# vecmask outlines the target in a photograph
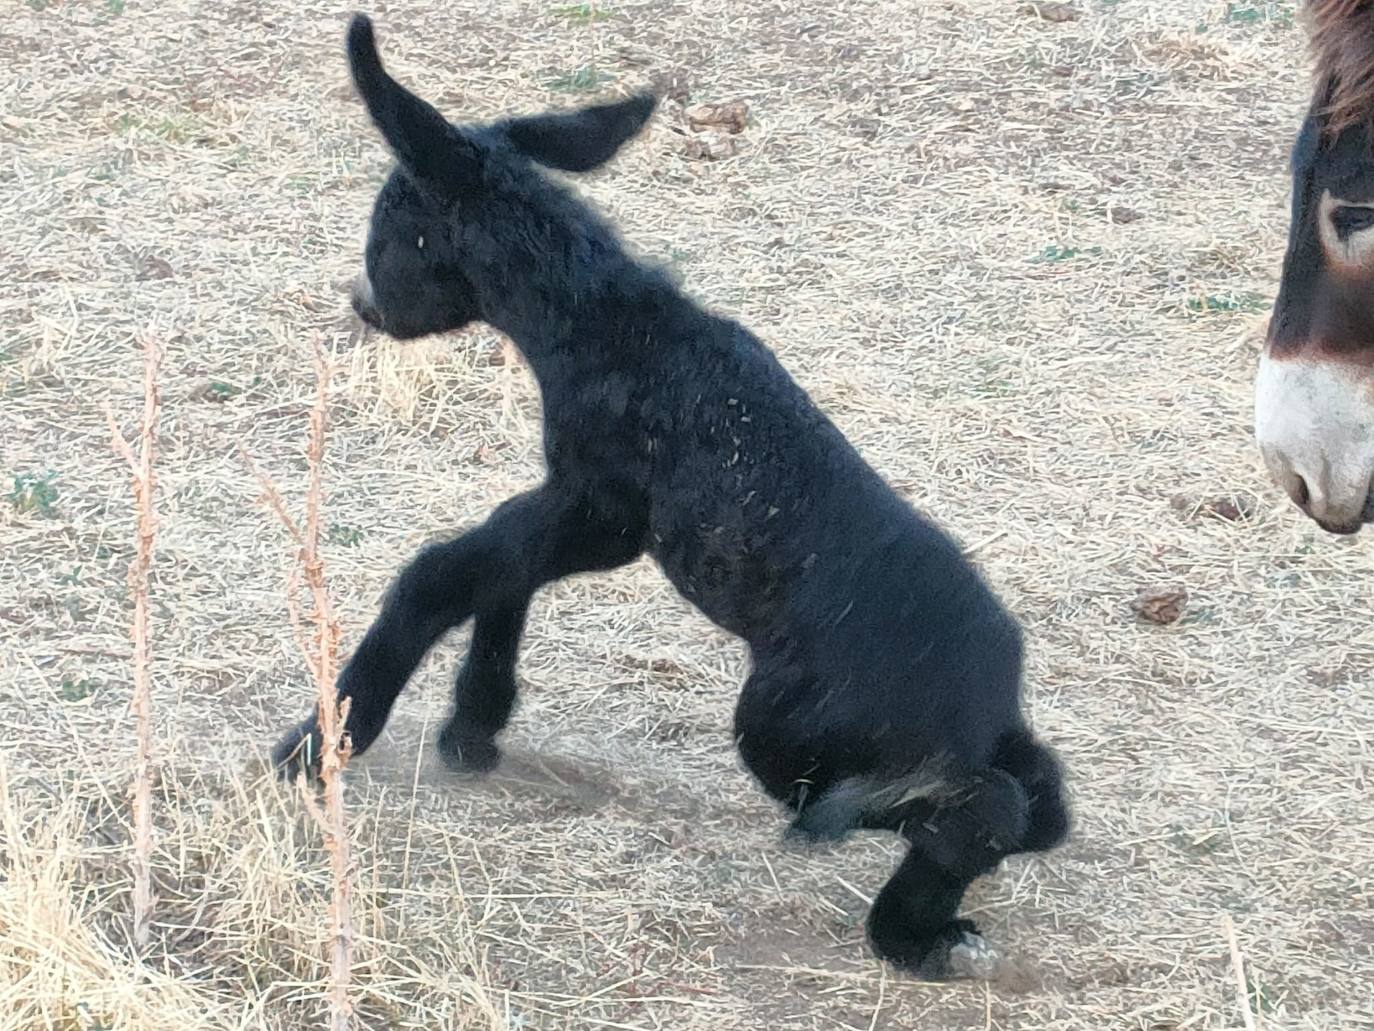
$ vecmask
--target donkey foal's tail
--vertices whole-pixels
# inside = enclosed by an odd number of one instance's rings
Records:
[[[974,852],[1003,854],[1046,850],[1060,843],[1068,833],[1069,817],[1062,796],[1062,776],[1057,758],[1025,729],[1004,733],[988,765],[968,771],[940,758],[924,760],[912,769],[896,774],[872,774],[842,779],[800,810],[788,832],[814,841],[842,839],[852,829],[886,829],[900,832],[938,862],[942,857],[953,865]]]

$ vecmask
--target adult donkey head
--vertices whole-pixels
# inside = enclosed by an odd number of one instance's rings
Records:
[[[1329,532],[1352,533],[1374,518],[1374,0],[1312,0],[1308,7],[1317,71],[1313,99],[1292,154],[1292,213],[1282,277],[1256,383],[1256,436],[1271,474],[1302,510]]]

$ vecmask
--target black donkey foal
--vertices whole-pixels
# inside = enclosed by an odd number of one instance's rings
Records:
[[[481,527],[422,550],[400,575],[337,685],[352,702],[347,727],[356,754],[371,746],[414,668],[440,636],[473,617],[472,643],[457,679],[454,709],[437,745],[452,767],[483,772],[498,763],[495,736],[508,722],[517,692],[513,669],[530,599],[541,586],[573,574],[619,567],[648,551],[680,592],[714,622],[747,641],[753,664],[734,713],[738,750],[767,792],[794,812],[793,831],[812,838],[839,838],[852,828],[895,830],[910,843],[909,853],[873,903],[866,927],[877,954],[926,978],[988,975],[997,958],[957,910],[967,886],[1009,854],[1050,849],[1066,836],[1069,821],[1057,759],[1033,737],[1020,711],[1020,629],[951,540],[890,490],[752,333],[686,299],[663,274],[628,257],[611,228],[537,166],[576,172],[597,168],[640,129],[655,105],[650,97],[480,126],[456,126],[388,76],[377,54],[371,22],[359,14],[348,29],[348,53],[356,88],[399,162],[376,200],[354,306],[365,323],[395,338],[411,339],[483,320],[510,336],[525,356],[543,393],[547,477],[542,486],[501,503]],[[311,717],[280,741],[273,758],[288,773],[310,766],[319,738]]]

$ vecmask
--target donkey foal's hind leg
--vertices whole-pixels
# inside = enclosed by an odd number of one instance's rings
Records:
[[[988,978],[996,974],[1000,959],[980,936],[974,923],[956,916],[966,889],[976,878],[995,869],[1003,857],[1017,850],[1029,826],[1029,803],[1023,786],[1003,770],[985,769],[960,786],[959,801],[936,810],[921,822],[904,826],[901,831],[911,843],[911,850],[875,900],[867,921],[868,938],[877,955],[925,979]]]
[[[877,896],[867,919],[867,935],[877,956],[926,980],[947,980],[957,978],[990,978],[996,974],[998,958],[982,938],[973,922],[955,916],[971,879],[950,872],[913,848]]]

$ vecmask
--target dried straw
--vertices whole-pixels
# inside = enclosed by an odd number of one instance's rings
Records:
[[[974,887],[968,911],[1025,974],[1010,985],[929,987],[877,967],[863,945],[863,905],[893,868],[896,843],[876,837],[800,854],[779,844],[782,821],[737,762],[729,719],[746,667],[743,650],[675,595],[651,561],[550,586],[536,597],[519,663],[520,697],[499,770],[478,784],[450,776],[433,749],[466,639],[457,632],[418,670],[375,748],[348,763],[355,1025],[408,1031],[837,1029],[876,1028],[1243,1029],[1220,914],[1236,914],[1252,1013],[1285,1030],[1373,1029],[1370,781],[1374,760],[1374,539],[1326,537],[1271,486],[1252,441],[1255,334],[1275,291],[1288,217],[1287,151],[1310,98],[1310,54],[1291,2],[1076,0],[1077,20],[1050,23],[1005,0],[600,3],[590,24],[580,4],[415,0],[374,9],[390,66],[456,119],[479,121],[662,84],[667,95],[646,136],[577,187],[700,298],[756,330],[870,461],[920,507],[954,530],[1027,628],[1026,698],[1037,727],[1063,751],[1080,820],[1074,841],[1046,859],[1016,859]],[[304,516],[304,426],[317,389],[307,335],[319,330],[341,356],[329,416],[324,551],[346,658],[400,567],[429,540],[462,532],[542,476],[539,389],[525,367],[500,365],[500,338],[487,328],[404,345],[358,335],[342,286],[356,275],[369,210],[390,159],[354,95],[339,48],[346,19],[334,3],[243,5],[33,2],[6,6],[0,137],[0,743],[22,852],[0,843],[0,1030],[64,1026],[296,1030],[319,1025],[330,972],[330,860],[300,803],[250,761],[315,701],[278,583],[282,535],[236,453],[241,442]],[[132,416],[142,404],[142,369],[127,341],[147,324],[177,326],[163,336],[153,608],[157,647],[156,925],[141,971],[126,963],[128,805],[121,797],[136,746],[127,695],[130,537],[126,463],[112,455],[101,400]],[[711,163],[684,155],[679,90],[689,103],[749,102],[737,157]],[[1142,586],[1186,583],[1189,609],[1169,628],[1138,624],[1127,603]],[[50,513],[10,502],[13,477],[54,473]],[[583,90],[561,78],[590,64],[615,80]],[[1208,514],[1218,497],[1240,499],[1244,519]]]

